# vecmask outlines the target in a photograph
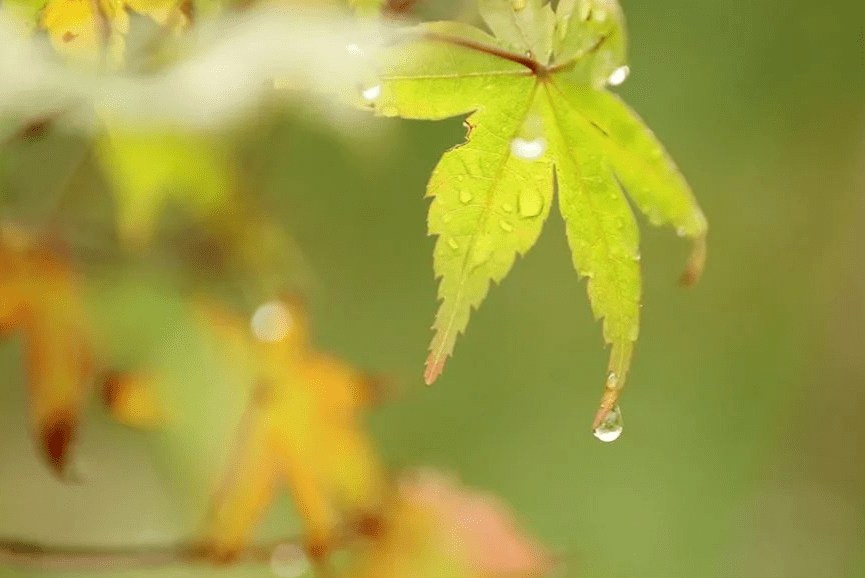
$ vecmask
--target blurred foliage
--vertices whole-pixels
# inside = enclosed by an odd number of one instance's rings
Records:
[[[72,256],[81,299],[99,336],[93,347],[124,376],[149,367],[164,421],[154,431],[129,430],[107,419],[96,403],[86,405],[69,467],[75,480],[60,482],[39,461],[29,438],[23,333],[0,344],[6,386],[0,392],[0,535],[52,544],[117,545],[165,543],[202,536],[212,494],[225,471],[250,395],[224,369],[226,354],[207,340],[187,303],[189,295],[210,294],[247,319],[285,285],[306,291],[317,345],[359,366],[384,369],[406,382],[403,399],[373,410],[372,433],[390,470],[421,464],[459,471],[466,483],[500,495],[552,551],[566,554],[569,576],[865,576],[865,500],[862,362],[865,286],[861,272],[865,137],[865,76],[862,72],[861,2],[735,1],[722,6],[673,0],[625,1],[633,74],[620,92],[655,128],[691,181],[713,223],[712,256],[702,285],[685,294],[670,289],[685,254],[672,240],[647,230],[643,247],[645,307],[621,440],[603,447],[586,431],[604,354],[573,273],[561,265],[568,257],[562,222],[552,217],[534,249],[479,311],[448,372],[432,389],[423,389],[418,371],[436,291],[428,273],[432,241],[424,238],[424,185],[441,153],[464,138],[460,121],[423,123],[336,113],[322,102],[264,103],[254,117],[218,136],[237,163],[243,204],[201,216],[180,190],[158,210],[147,246],[128,244],[112,220],[119,199],[87,135],[47,121],[0,129],[14,136],[0,150],[2,216],[50,242],[59,236]],[[290,500],[279,498],[254,535],[257,541],[294,534],[301,526]],[[232,566],[122,572],[140,576],[263,575],[261,567]],[[421,2],[412,10],[421,17],[475,20],[473,3]],[[34,575],[10,565],[0,568],[2,576]]]

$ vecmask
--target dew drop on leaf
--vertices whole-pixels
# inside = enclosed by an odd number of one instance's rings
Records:
[[[354,57],[359,57],[363,55],[363,50],[356,44],[349,44],[345,47],[348,54]]]
[[[523,10],[526,6],[526,0],[513,0],[513,7],[515,11],[519,11]]]
[[[630,73],[630,68],[626,64],[615,69],[610,75],[608,79],[608,84],[612,86],[618,86],[622,84],[628,77]]]
[[[509,213],[513,212],[513,207],[512,205],[508,203],[504,203],[502,206],[502,210],[507,213]]]
[[[297,578],[307,573],[310,569],[310,565],[305,554],[301,548],[294,544],[281,544],[275,547],[271,555],[270,563],[271,571],[279,578]]]
[[[448,240],[448,244],[452,249],[456,250],[460,247],[458,243],[455,239],[451,238]]]
[[[362,88],[361,93],[364,99],[370,102],[374,101],[380,96],[381,92],[381,84],[376,84],[371,86]]]
[[[470,203],[473,197],[471,192],[467,190],[464,190],[459,193],[459,200],[464,204]]]
[[[601,441],[606,442],[612,442],[619,438],[623,430],[623,423],[621,410],[617,404],[605,417],[601,424],[593,432],[594,436]]]
[[[514,229],[513,225],[509,222],[505,220],[501,220],[500,222],[500,226],[504,232],[512,232]]]
[[[251,328],[254,336],[261,341],[273,343],[283,340],[288,334],[292,326],[292,319],[290,314],[284,305],[278,301],[271,301],[260,306],[254,313],[251,320]]]
[[[517,157],[524,160],[534,160],[539,158],[546,150],[546,144],[543,138],[537,138],[532,140],[528,140],[518,137],[512,141],[511,146],[512,153]]]
[[[539,192],[533,189],[528,189],[521,192],[519,199],[519,212],[522,217],[527,218],[538,216],[542,211],[544,203],[543,199]]]

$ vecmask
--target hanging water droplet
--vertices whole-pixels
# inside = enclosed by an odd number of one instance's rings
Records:
[[[606,442],[612,442],[619,438],[623,430],[623,423],[621,410],[617,404],[612,410],[608,412],[604,419],[593,432],[594,436],[601,441]]]
[[[260,306],[254,313],[251,320],[251,328],[254,336],[261,341],[272,343],[278,342],[284,339],[288,334],[292,326],[292,319],[290,314],[282,302],[276,301],[271,301]]]
[[[502,203],[502,210],[507,213],[511,213],[514,209],[512,205],[508,203],[504,203],[503,205]]]
[[[460,202],[464,204],[468,204],[472,200],[473,196],[471,192],[466,190],[464,190],[459,193],[459,198]]]
[[[310,570],[310,564],[305,554],[301,548],[294,544],[279,544],[273,551],[271,555],[270,562],[271,571],[280,578],[296,578],[305,574]]]
[[[381,92],[381,84],[377,84],[371,86],[362,88],[361,93],[364,99],[370,102],[374,101],[380,96]]]
[[[512,153],[517,157],[524,160],[534,160],[539,158],[544,152],[546,148],[546,144],[543,138],[537,138],[532,140],[528,140],[518,137],[512,141],[511,146]]]
[[[345,47],[348,54],[354,57],[359,57],[363,55],[363,50],[356,44],[349,44]]]
[[[526,6],[526,0],[513,0],[513,7],[515,11],[519,11],[523,10]]]
[[[642,254],[638,253],[634,255],[634,261],[639,262],[641,261],[641,255]]]
[[[612,371],[608,374],[605,386],[608,389],[616,389],[618,386],[618,377],[616,373]]]
[[[612,86],[618,86],[622,84],[628,77],[630,73],[630,68],[626,64],[615,69],[610,75],[608,79],[608,84]]]
[[[514,229],[513,225],[509,222],[505,220],[501,220],[499,224],[503,231],[508,232],[512,232]]]
[[[448,244],[452,249],[456,250],[460,247],[458,243],[453,237],[448,240]]]
[[[519,212],[521,216],[527,218],[534,217],[540,214],[543,208],[544,202],[540,193],[533,189],[526,189],[521,192],[519,198]]]

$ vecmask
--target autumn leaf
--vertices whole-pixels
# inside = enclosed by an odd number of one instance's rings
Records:
[[[76,279],[68,268],[46,251],[28,246],[10,245],[4,233],[4,243],[0,245],[0,338],[16,330],[23,334],[29,391],[30,417],[34,436],[55,472],[62,473],[67,461],[67,451],[76,434],[78,418],[91,374],[91,364],[86,327]]]
[[[129,426],[151,428],[162,422],[164,414],[153,387],[153,379],[138,371],[121,372],[108,367],[100,354],[104,349],[90,319],[82,296],[84,281],[63,256],[22,229],[3,222],[0,226],[0,339],[18,333],[22,335],[28,387],[32,434],[51,468],[59,475],[64,475],[79,426],[81,413],[91,387],[98,389],[106,409],[118,421]]]
[[[603,335],[611,350],[606,388],[594,425],[599,426],[616,405],[630,365],[633,347],[638,335],[641,286],[637,225],[628,198],[656,225],[669,224],[696,244],[685,278],[692,282],[699,276],[705,251],[706,221],[689,188],[658,140],[623,102],[605,87],[621,83],[627,75],[622,11],[614,0],[561,0],[556,11],[540,0],[479,0],[480,13],[495,36],[470,26],[448,22],[429,23],[397,32],[397,39],[378,55],[379,85],[364,94],[378,115],[434,120],[467,114],[468,141],[444,154],[430,178],[426,194],[433,198],[428,217],[429,232],[438,236],[433,257],[441,301],[424,377],[429,384],[439,376],[459,334],[466,330],[471,310],[481,305],[492,281],[499,282],[507,275],[515,260],[535,243],[551,208],[555,188],[576,270],[588,279],[588,294],[595,317],[603,319]]]
[[[494,497],[465,487],[453,478],[431,470],[424,470],[402,476],[396,496],[391,503],[384,530],[374,537],[369,547],[361,553],[348,575],[359,578],[398,578],[406,576],[425,578],[537,577],[548,574],[554,567],[553,557],[541,544],[518,527],[511,512]]]
[[[171,34],[177,34],[189,23],[180,0],[48,0],[40,14],[39,27],[45,30],[56,52],[72,67],[85,70],[93,70],[103,67],[113,71],[122,68],[125,60],[126,38],[130,30],[130,11],[148,16]]]
[[[248,376],[240,385],[251,390],[248,408],[243,420],[232,459],[213,503],[210,526],[212,552],[216,559],[230,559],[242,549],[253,527],[278,490],[285,487],[290,491],[299,513],[307,525],[307,549],[312,557],[321,558],[334,544],[345,525],[375,514],[379,510],[383,489],[383,479],[376,454],[364,431],[360,415],[370,401],[371,385],[370,378],[336,358],[311,349],[308,343],[305,316],[299,305],[290,301],[272,301],[258,309],[252,319],[252,334],[246,321],[212,306],[204,307],[202,315],[217,337],[215,344],[234,368],[233,375]]]

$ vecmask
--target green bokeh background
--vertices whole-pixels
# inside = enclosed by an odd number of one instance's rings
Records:
[[[403,387],[401,398],[373,412],[372,427],[392,467],[430,466],[456,471],[466,484],[490,490],[511,505],[522,523],[570,561],[569,577],[865,577],[865,298],[865,2],[733,0],[724,3],[683,0],[622,0],[629,26],[631,78],[618,90],[658,134],[689,179],[710,221],[709,262],[700,285],[685,291],[674,284],[689,249],[671,231],[643,228],[644,309],[641,336],[623,405],[625,432],[615,444],[598,443],[588,430],[604,381],[606,351],[568,254],[563,224],[554,211],[538,243],[474,316],[442,378],[431,389],[422,386],[422,367],[436,305],[431,263],[433,239],[425,236],[424,184],[440,154],[464,138],[460,119],[439,123],[358,118],[352,131],[337,131],[308,109],[286,115],[251,146],[273,208],[300,246],[313,280],[309,291],[316,342],[359,365],[396,375]],[[208,368],[206,353],[164,393],[171,404],[189,408],[169,431],[148,435],[123,429],[92,407],[77,452],[83,483],[65,486],[50,476],[33,451],[27,430],[19,341],[0,343],[0,536],[67,544],[120,544],[161,542],[191,535],[241,407],[242,397]],[[137,322],[155,330],[180,314],[172,297],[160,294],[152,274],[108,310],[134,333]],[[125,576],[267,576],[269,568],[126,571]],[[289,501],[283,498],[261,526],[261,537],[291,533],[298,528]],[[191,338],[166,328],[158,346],[169,352]],[[423,9],[443,17],[458,11],[450,3],[429,1]],[[0,576],[43,575],[1,566]]]

